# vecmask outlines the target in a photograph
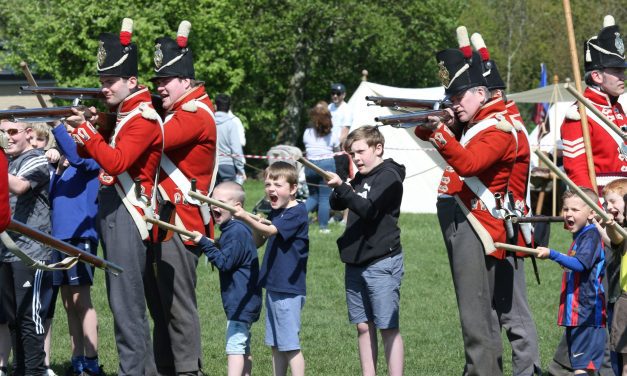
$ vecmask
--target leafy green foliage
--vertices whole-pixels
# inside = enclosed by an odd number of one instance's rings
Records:
[[[263,153],[278,142],[299,143],[306,120],[305,111],[319,100],[328,98],[329,84],[335,81],[345,82],[349,93],[357,87],[362,70],[367,69],[372,80],[392,85],[414,87],[437,84],[433,60],[434,51],[453,44],[454,29],[462,1],[397,1],[392,5],[375,1],[302,1],[242,0],[132,1],[110,0],[106,4],[84,0],[27,0],[21,1],[1,0],[0,33],[4,37],[6,52],[3,61],[16,68],[21,60],[26,60],[34,72],[51,74],[61,86],[98,86],[95,65],[98,35],[102,32],[118,33],[123,17],[132,17],[135,22],[133,39],[140,48],[140,81],[145,83],[152,74],[152,46],[155,38],[166,34],[174,37],[179,22],[185,18],[193,24],[189,40],[195,55],[196,78],[206,82],[210,97],[224,91],[232,95],[235,112],[242,117],[248,129],[248,152]],[[280,127],[289,128],[282,140],[276,139]]]

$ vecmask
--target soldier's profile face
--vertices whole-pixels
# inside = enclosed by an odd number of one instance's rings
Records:
[[[191,83],[189,79],[184,79],[176,77],[167,77],[161,78],[155,80],[156,91],[158,92],[162,99],[164,109],[171,109],[173,104],[184,95],[191,86]]]
[[[625,92],[625,88],[624,84],[625,78],[625,68],[606,68],[601,71],[599,71],[598,78],[593,78],[605,92],[611,96],[617,97],[621,95]]]
[[[485,99],[485,93],[481,90],[470,90],[470,89],[450,97],[453,106],[452,108],[456,116],[461,122],[467,122],[472,119],[481,107],[483,102]]]
[[[129,96],[131,91],[130,79],[126,79],[121,77],[109,76],[100,76],[101,90],[105,97],[105,103],[111,107],[116,106]]]

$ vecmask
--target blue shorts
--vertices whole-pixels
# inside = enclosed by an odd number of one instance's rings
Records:
[[[91,286],[93,282],[94,267],[82,262],[78,262],[76,265],[68,270],[58,271],[53,271],[53,286],[60,286],[65,285],[74,286],[80,286],[87,285]],[[98,243],[88,239],[71,239],[65,241],[86,252],[96,255]],[[56,250],[53,249],[52,262],[58,262],[64,259],[64,258],[68,256]]]
[[[299,334],[301,325],[301,312],[305,302],[305,296],[295,294],[266,291],[266,323],[265,344],[269,346],[275,347],[281,352],[287,351],[300,350]]]
[[[246,322],[231,320],[227,320],[226,337],[226,355],[241,355],[250,354],[250,349],[251,331],[250,333],[251,323],[246,323]]]
[[[581,326],[579,327],[566,327],[566,339],[569,351],[569,356],[573,370],[599,370],[603,360],[606,341],[607,331],[605,327],[593,327]]]
[[[345,286],[349,320],[354,324],[369,322],[373,322],[378,329],[393,329],[399,327],[400,288],[404,272],[402,252],[394,256],[385,258],[367,266],[345,265]]]

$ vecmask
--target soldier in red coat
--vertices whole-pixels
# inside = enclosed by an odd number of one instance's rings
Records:
[[[500,302],[506,301],[508,304],[495,304],[498,314],[500,324],[505,330],[512,349],[512,374],[516,376],[540,374],[541,370],[537,333],[528,302],[523,255],[508,253],[505,260],[500,264],[497,273],[501,279],[511,280],[514,284],[498,283],[495,287],[495,301]],[[504,92],[506,86],[500,75],[496,64],[491,58],[488,50],[480,34],[474,33],[471,38],[472,44],[476,51],[481,55],[483,71],[488,87],[492,94],[492,100],[505,102],[506,112],[502,115],[514,126],[517,148],[515,161],[509,181],[508,188],[513,199],[509,203],[509,209],[514,210],[517,215],[527,215],[530,211],[528,195],[530,168],[530,145],[528,139],[528,135],[517,107],[513,101],[507,101]],[[525,228],[512,224],[513,236],[508,236],[508,243],[524,246],[531,246],[531,225],[523,224]]]
[[[625,69],[626,68],[624,43],[620,35],[618,27],[611,16],[606,16],[603,27],[597,36],[589,39],[584,43],[585,82],[588,86],[584,92],[584,96],[602,113],[624,131],[627,130],[627,120],[624,109],[618,101],[618,97],[624,93]],[[593,113],[587,109],[588,126],[598,190],[614,179],[627,176],[627,146],[620,136],[616,134]],[[566,118],[561,128],[564,167],[569,177],[577,185],[593,188],[589,176],[584,147],[580,116],[575,102],[567,113]]]
[[[164,152],[162,157],[159,184],[160,199],[169,201],[175,205],[175,224],[191,231],[197,231],[211,238],[213,231],[207,205],[197,201],[188,195],[192,185],[191,180],[195,179],[196,191],[206,195],[213,189],[217,147],[217,136],[212,104],[205,90],[203,83],[195,80],[192,51],[186,42],[191,26],[187,20],[180,23],[176,40],[166,36],[156,39],[154,56],[155,74],[152,80],[163,101],[163,107],[166,112],[164,126]],[[191,239],[175,234],[168,240],[155,246],[151,257],[156,273],[147,293],[148,301],[154,320],[154,345],[156,362],[159,373],[165,375],[199,375],[202,354],[199,319],[195,292],[197,263],[202,251]]]
[[[156,179],[162,151],[163,136],[159,116],[152,106],[150,91],[145,87],[139,85],[137,77],[137,46],[131,42],[132,20],[124,19],[120,36],[106,32],[100,35],[99,41],[97,68],[106,104],[112,112],[117,112],[117,122],[112,129],[102,127],[96,130],[94,118],[86,121],[83,113],[76,111],[77,115],[67,119],[68,124],[74,127],[73,135],[79,146],[79,152],[96,160],[102,169],[99,178],[102,185],[98,198],[99,210],[97,222],[105,258],[121,266],[125,271],[118,276],[106,275],[108,297],[114,320],[114,330],[119,359],[118,375],[153,375],[157,373],[154,360],[146,311],[145,290],[151,268],[147,261],[151,246],[150,239],[150,228],[143,219],[143,215],[154,216],[156,201]]]
[[[505,105],[502,100],[493,100],[484,77],[480,55],[469,48],[463,52],[458,49],[449,49],[438,52],[436,57],[439,67],[439,75],[453,104],[454,120],[445,124],[435,117],[426,126],[415,129],[417,136],[432,143],[448,164],[438,190],[437,212],[449,259],[457,300],[463,336],[466,360],[464,374],[475,375],[502,375],[502,347],[498,317],[493,304],[495,279],[499,278],[498,283],[508,283],[495,275],[497,266],[505,257],[505,251],[493,248],[493,241],[505,241],[506,237],[504,223],[497,207],[495,194],[504,196],[516,157],[516,143],[513,126],[503,116]],[[450,128],[455,122],[463,128],[459,142]]]

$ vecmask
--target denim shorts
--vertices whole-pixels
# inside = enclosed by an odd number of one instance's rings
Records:
[[[275,347],[280,351],[291,351],[300,349],[299,335],[301,324],[301,312],[305,302],[305,296],[295,294],[266,291],[266,323],[265,344],[269,346]]]
[[[250,333],[251,324],[245,322],[233,320],[227,320],[226,335],[226,355],[239,355],[250,354],[250,349],[251,331]]]
[[[355,324],[367,322],[373,322],[378,329],[393,329],[399,327],[400,288],[404,272],[402,252],[394,256],[385,258],[367,266],[345,265],[345,274],[346,297],[349,319],[351,323]]]

